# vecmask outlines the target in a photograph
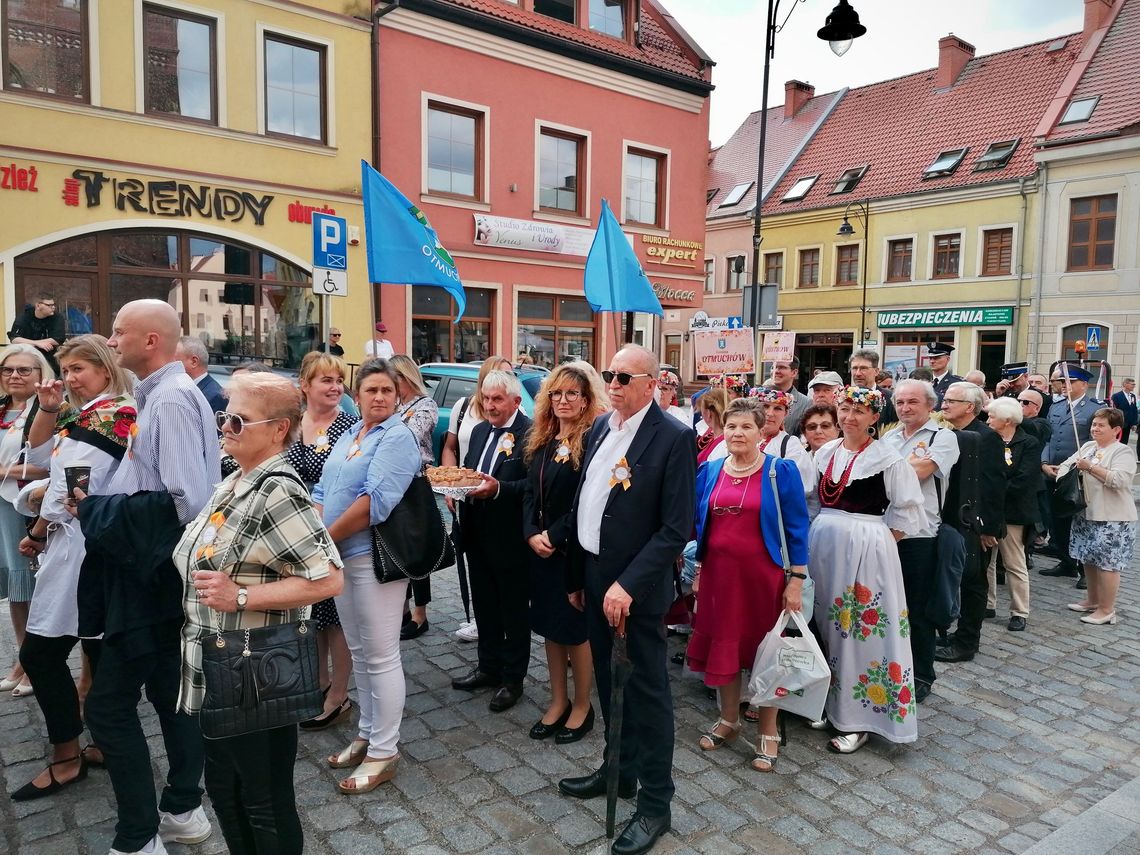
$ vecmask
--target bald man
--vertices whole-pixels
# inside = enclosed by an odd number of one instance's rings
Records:
[[[92,688],[85,702],[85,718],[93,739],[103,752],[117,802],[118,816],[112,854],[163,851],[163,842],[198,843],[212,832],[202,807],[203,742],[195,717],[176,711],[181,670],[182,578],[171,557],[186,525],[206,505],[221,474],[215,421],[206,401],[175,356],[181,329],[180,319],[171,305],[154,299],[129,302],[117,314],[109,342],[121,365],[140,378],[134,392],[139,412],[126,455],[103,495],[87,497],[77,490],[77,513],[88,548],[79,580],[79,635],[104,637]],[[156,800],[150,754],[137,710],[142,688],[159,717],[169,769],[160,801]]]

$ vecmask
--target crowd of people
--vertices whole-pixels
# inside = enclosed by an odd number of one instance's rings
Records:
[[[935,663],[973,659],[1006,580],[1010,631],[1026,631],[1031,607],[1029,561],[1048,544],[1062,560],[1048,575],[1079,574],[1088,591],[1069,607],[1087,624],[1113,625],[1120,574],[1131,562],[1136,514],[1131,491],[1137,456],[1126,440],[1136,409],[1129,380],[1116,408],[1089,396],[1090,373],[1080,364],[1058,363],[1044,389],[1025,364],[1008,366],[994,394],[949,372],[950,346],[932,342],[929,368],[904,379],[881,372],[877,353],[858,349],[848,362],[849,383],[836,371],[817,371],[804,395],[796,387],[798,361],[777,362],[769,381],[754,388],[723,381],[693,397],[693,419],[679,405],[679,379],[645,347],[625,345],[601,373],[583,361],[567,362],[550,371],[527,414],[510,359],[485,359],[470,398],[453,404],[440,462],[477,472],[478,484],[461,499],[449,498],[451,533],[475,614],[456,636],[478,644],[475,666],[451,680],[458,691],[488,690],[492,714],[514,707],[526,691],[532,634],[543,640],[549,676],[529,738],[564,744],[579,741],[596,726],[595,688],[606,739],[621,742],[590,774],[557,782],[569,798],[599,798],[615,763],[619,796],[636,799],[635,812],[612,844],[615,855],[648,852],[669,827],[675,728],[665,639],[679,608],[691,625],[684,660],[717,695],[718,719],[695,739],[703,752],[726,748],[756,724],[748,765],[758,773],[775,773],[788,730],[780,710],[751,705],[742,676],[783,611],[805,611],[832,674],[823,716],[808,727],[830,731],[828,750],[850,755],[875,736],[897,744],[919,739],[918,708],[936,684]],[[85,780],[93,766],[108,770],[118,808],[112,853],[165,852],[165,842],[197,843],[213,832],[202,805],[203,785],[231,853],[300,853],[305,845],[291,774],[301,734],[356,718],[354,735],[326,764],[347,774],[336,786],[346,795],[367,794],[397,775],[406,692],[400,644],[429,631],[430,579],[380,581],[374,535],[432,462],[439,412],[412,358],[388,352],[359,366],[351,377],[355,415],[345,411],[349,368],[333,345],[305,357],[297,383],[253,366],[235,374],[224,393],[203,382],[205,358],[168,303],[140,299],[119,310],[110,340],[90,334],[51,344],[59,376],[36,339],[0,351],[4,433],[0,443],[0,550],[18,653],[3,686],[17,697],[35,695],[52,745],[43,771],[10,794],[16,800],[40,799]],[[320,711],[303,722],[203,739],[210,700],[205,651],[226,633],[310,623],[316,631]],[[138,707],[143,688],[160,725],[170,768],[157,796]],[[632,663],[617,731],[610,660],[618,637]],[[1075,469],[1085,506],[1068,513],[1050,499]],[[83,677],[73,680],[67,659],[81,646]]]

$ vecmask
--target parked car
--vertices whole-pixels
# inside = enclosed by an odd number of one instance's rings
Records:
[[[433,435],[433,450],[438,464],[443,442],[447,432],[452,405],[458,400],[469,397],[475,390],[480,364],[440,363],[429,363],[419,366],[428,392],[433,398],[439,410],[439,420]],[[515,372],[522,386],[522,398],[521,409],[528,414],[534,414],[534,401],[549,371],[535,366],[522,366],[516,368]]]
[[[208,373],[225,389],[230,382],[235,365],[209,364]],[[359,411],[347,386],[339,408],[355,418],[359,416]],[[272,367],[271,371],[274,375],[288,379],[295,385],[299,385],[299,375],[297,370]]]

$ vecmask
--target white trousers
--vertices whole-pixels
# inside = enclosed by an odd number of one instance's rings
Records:
[[[400,656],[400,634],[407,581],[380,584],[374,575],[371,556],[366,554],[344,560],[344,585],[342,593],[335,598],[337,609],[351,655],[360,711],[357,738],[369,741],[368,755],[375,758],[387,758],[398,752],[399,731],[406,697],[406,684]]]

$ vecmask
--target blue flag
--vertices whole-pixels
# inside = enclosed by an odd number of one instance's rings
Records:
[[[663,315],[662,307],[632,248],[606,202],[603,198],[599,225],[585,265],[584,284],[585,295],[594,312],[640,312]]]
[[[458,312],[453,322],[458,322],[465,310],[465,292],[453,259],[440,243],[436,233],[421,210],[407,199],[396,187],[368,163],[362,160],[362,180],[367,263],[370,282],[443,287],[455,300]]]

